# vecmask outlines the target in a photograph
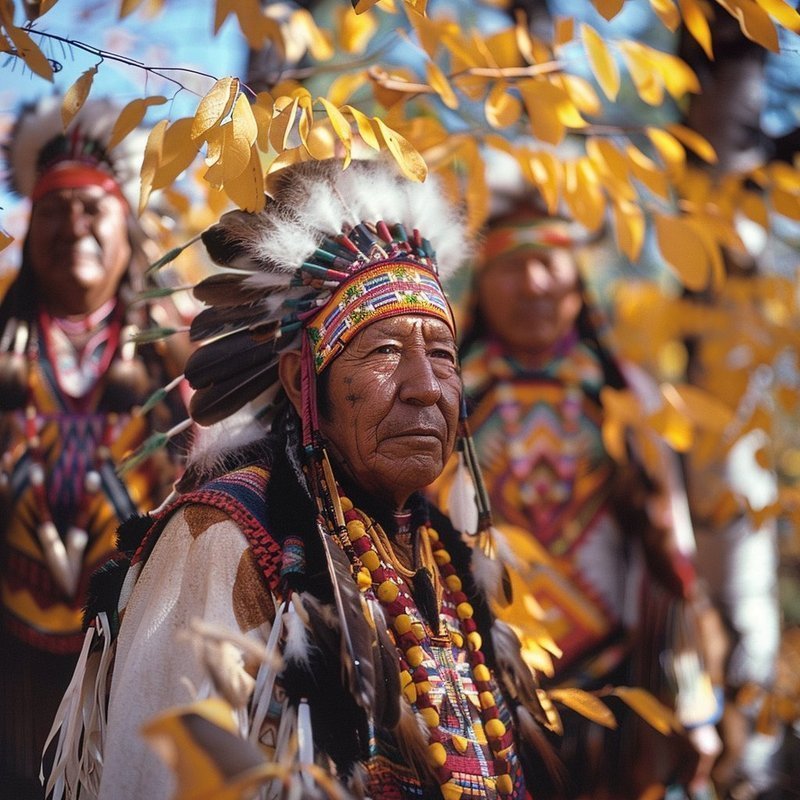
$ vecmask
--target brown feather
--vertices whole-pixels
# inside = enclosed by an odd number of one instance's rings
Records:
[[[507,691],[512,698],[530,709],[538,719],[538,714],[534,709],[538,708],[540,704],[537,692],[537,682],[534,674],[522,657],[520,641],[513,629],[508,625],[500,620],[495,620],[492,625],[491,634],[496,663],[496,671],[503,682]]]
[[[190,328],[190,341],[198,341],[245,330],[251,330],[256,326],[267,324],[270,307],[265,303],[247,303],[243,301],[240,305],[233,307],[212,307],[203,310],[193,319]]]
[[[273,359],[273,362],[256,367],[204,388],[197,390],[190,400],[190,414],[197,423],[204,426],[209,426],[229,416],[270,387],[278,378],[278,364]]]
[[[401,700],[399,720],[393,732],[399,749],[405,762],[413,769],[423,784],[436,785],[436,779],[430,764],[428,753],[428,741],[420,728],[417,716],[407,700]]]
[[[565,765],[553,747],[547,739],[542,729],[533,716],[524,706],[518,706],[515,710],[516,725],[518,737],[524,754],[527,747],[530,751],[530,756],[543,764],[559,793],[563,790],[566,784],[567,773]]]
[[[211,306],[219,306],[232,307],[262,299],[268,294],[269,290],[261,286],[248,286],[246,282],[250,276],[246,274],[238,274],[224,273],[207,277],[194,287],[193,294],[197,300]]]
[[[378,603],[373,601],[369,604],[375,624],[374,659],[376,674],[376,697],[374,717],[376,724],[381,727],[390,730],[397,726],[400,716],[401,690],[398,655],[396,647],[389,638],[384,614]]]
[[[276,340],[268,335],[254,334],[248,331],[240,331],[208,343],[193,352],[187,362],[184,375],[193,389],[202,389],[230,378],[239,373],[245,373],[256,367],[265,365],[274,358]]]
[[[375,694],[375,669],[373,659],[373,631],[364,613],[363,598],[351,573],[349,561],[342,550],[319,524],[319,533],[323,546],[340,624],[340,637],[341,657],[345,682],[357,704],[371,716],[374,710]]]

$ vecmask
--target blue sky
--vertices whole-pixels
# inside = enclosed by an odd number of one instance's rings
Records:
[[[139,11],[122,21],[118,19],[119,0],[61,0],[36,23],[36,28],[73,40],[79,40],[100,49],[120,53],[152,66],[186,67],[218,76],[243,74],[245,67],[246,47],[235,20],[230,17],[217,36],[213,36],[213,3],[208,0],[171,0],[155,19]],[[160,93],[170,98],[170,104],[154,108],[147,120],[154,122],[166,115],[173,119],[193,113],[198,97],[209,89],[214,80],[185,73],[170,72],[186,86],[185,90],[147,74],[143,70],[107,60],[100,67],[92,88],[92,96],[113,95],[123,105],[131,99]],[[41,45],[46,54],[62,65],[53,85],[23,69],[16,59],[0,55],[0,139],[4,138],[19,105],[55,90],[65,91],[81,73],[98,63],[98,57],[61,43],[44,41]],[[0,226],[18,237],[24,233],[27,207],[6,192],[4,184],[0,189]],[[11,247],[0,254],[0,271],[9,267],[18,257]]]

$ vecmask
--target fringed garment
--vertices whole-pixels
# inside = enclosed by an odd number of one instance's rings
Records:
[[[100,799],[167,798],[173,780],[167,768],[145,744],[139,733],[142,724],[159,712],[215,693],[191,643],[180,634],[194,617],[263,642],[284,642],[291,603],[285,603],[289,591],[309,593],[324,607],[331,601],[331,588],[316,533],[305,530],[315,517],[286,464],[281,470],[252,466],[237,470],[184,497],[151,525],[133,556],[118,600],[121,628],[101,671],[114,662],[107,721],[96,732],[102,742]],[[269,759],[286,759],[286,728],[300,699],[308,701],[313,729],[314,759],[348,787],[361,781],[366,797],[383,800],[440,797],[437,784],[425,784],[403,756],[393,733],[379,727],[357,707],[343,686],[338,644],[333,660],[326,659],[323,641],[310,646],[311,664],[299,673],[283,667],[271,691],[259,685],[239,714],[241,735],[259,743]],[[483,730],[478,692],[468,664],[466,646],[455,637],[439,640],[426,637],[422,645],[424,656],[418,668],[427,671],[432,702],[439,714],[439,732],[463,800],[501,798],[495,787],[496,761]],[[491,683],[500,718],[508,727],[506,763],[514,790],[503,798],[528,798],[513,738],[509,709],[495,683]],[[454,562],[464,569],[470,553],[442,516],[433,511],[437,528],[447,542]],[[441,619],[448,628],[458,629],[458,620],[451,592],[445,587],[441,603]],[[475,599],[475,615],[484,636],[487,664],[492,657],[486,605]],[[399,587],[415,623],[426,624],[413,599],[412,588],[403,580]],[[265,788],[263,797],[277,796],[278,788]],[[92,792],[81,791],[80,798],[95,797]],[[375,600],[375,585],[366,593]],[[258,668],[245,666],[254,676]]]

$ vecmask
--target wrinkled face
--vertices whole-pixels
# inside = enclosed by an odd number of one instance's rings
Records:
[[[490,260],[478,275],[478,306],[490,333],[499,339],[513,354],[522,358],[544,354],[564,337],[575,323],[582,305],[577,265],[571,252],[565,248],[543,249],[529,248]]]
[[[457,368],[457,349],[450,329],[440,320],[422,315],[409,315],[376,321],[358,333],[329,367],[327,409],[320,425],[336,459],[360,487],[402,508],[410,494],[428,485],[439,476],[454,447],[459,413],[461,381]]]
[[[49,311],[57,317],[91,313],[113,297],[130,261],[131,251],[127,230],[127,208],[122,200],[97,185],[78,188],[55,190],[46,194],[33,204],[28,240],[28,253],[39,293]]]

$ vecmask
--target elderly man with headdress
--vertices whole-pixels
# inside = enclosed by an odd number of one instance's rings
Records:
[[[463,378],[470,408],[469,421],[495,519],[512,569],[515,602],[498,614],[521,628],[531,662],[547,668],[549,651],[554,654],[550,686],[596,689],[610,685],[642,684],[642,669],[632,671],[632,648],[638,635],[638,652],[657,672],[664,642],[671,637],[664,627],[697,593],[692,562],[693,543],[686,502],[674,458],[652,442],[646,446],[660,458],[643,458],[642,441],[630,441],[628,463],[618,463],[605,448],[603,390],[632,391],[644,416],[657,410],[658,396],[641,372],[619,362],[601,339],[596,310],[586,301],[576,254],[592,240],[585,229],[569,219],[546,213],[529,194],[519,194],[489,222],[474,281],[474,318],[462,345]],[[559,744],[569,770],[565,786],[539,796],[568,797],[588,796],[637,797],[649,784],[670,782],[692,773],[693,754],[651,770],[658,740],[635,753],[624,737],[601,743],[588,723],[565,713],[566,734]],[[691,694],[682,720],[704,730],[701,745],[714,755],[719,745],[711,725],[718,711],[699,662],[693,660],[706,690]],[[678,672],[665,676],[680,683],[682,693],[696,684]],[[639,627],[646,596],[652,614],[645,630]]]
[[[120,478],[115,470],[127,450],[139,446],[153,422],[130,411],[168,378],[166,360],[149,348],[139,351],[127,340],[134,329],[149,327],[147,306],[130,306],[144,278],[143,234],[128,201],[136,180],[136,146],[128,143],[109,151],[106,146],[119,110],[107,101],[89,101],[65,133],[58,96],[24,108],[5,148],[11,189],[32,203],[20,269],[0,305],[0,441],[2,445],[2,572],[2,666],[0,670],[0,768],[3,793],[16,798],[43,796],[37,775],[44,740],[83,643],[82,616],[90,574],[113,556],[117,525],[135,513],[162,501],[177,474],[163,453]]]
[[[519,642],[507,626],[492,622],[483,594],[470,576],[471,549],[419,491],[438,477],[460,434],[461,388],[453,316],[439,281],[468,253],[463,227],[432,181],[411,184],[383,162],[326,162],[286,167],[263,213],[231,212],[202,236],[210,256],[226,270],[199,283],[194,294],[210,306],[192,324],[195,338],[213,337],[188,360],[186,376],[196,391],[189,410],[196,421],[222,432],[192,458],[174,504],[155,518],[124,526],[120,546],[131,555],[124,584],[115,601],[96,606],[89,665],[76,678],[76,693],[110,680],[110,697],[100,762],[73,747],[81,735],[67,725],[60,733],[62,752],[50,781],[63,781],[68,796],[77,796],[98,777],[101,798],[167,797],[170,775],[140,739],[141,724],[166,708],[223,691],[220,686],[249,686],[237,706],[239,731],[279,765],[300,760],[294,791],[311,798],[324,789],[302,765],[317,764],[342,792],[374,798],[526,798],[521,759],[537,736],[534,715],[541,714],[533,675],[520,659]],[[283,653],[282,665],[253,664],[238,643],[241,666],[209,677],[190,640],[180,634],[194,620],[268,645],[269,654]],[[265,796],[283,796],[279,779]],[[528,732],[524,743],[515,734],[517,726]]]

